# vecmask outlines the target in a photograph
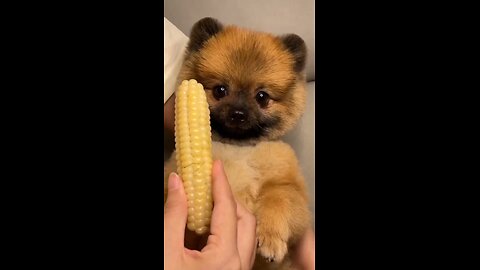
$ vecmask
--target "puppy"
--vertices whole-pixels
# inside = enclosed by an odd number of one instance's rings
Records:
[[[222,160],[230,184],[236,199],[254,214],[257,220],[258,254],[254,269],[263,269],[268,266],[277,269],[289,267],[288,251],[311,224],[311,214],[308,207],[308,197],[300,167],[294,152],[289,145],[278,139],[293,127],[304,111],[306,93],[304,72],[306,57],[306,47],[304,42],[299,36],[292,34],[281,36],[247,30],[232,26],[224,26],[214,18],[204,18],[196,23],[192,29],[184,63],[179,76],[178,80],[195,79],[204,86],[211,114],[213,158]],[[176,171],[175,151],[164,166],[165,188],[170,172]]]

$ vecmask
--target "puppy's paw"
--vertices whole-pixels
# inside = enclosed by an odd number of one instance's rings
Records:
[[[278,263],[282,261],[287,252],[287,246],[286,237],[281,235],[279,231],[275,229],[269,228],[270,230],[266,228],[262,228],[260,225],[257,229],[258,243],[258,247],[257,252],[265,258],[267,262],[274,262]]]

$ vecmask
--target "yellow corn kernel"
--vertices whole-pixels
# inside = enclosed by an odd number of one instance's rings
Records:
[[[207,232],[209,227],[212,211],[211,179],[212,163],[212,149],[210,119],[210,113],[203,85],[192,79],[188,81],[184,80],[177,90],[175,102],[175,141],[177,170],[183,181],[188,202],[188,211],[187,228],[199,234]]]

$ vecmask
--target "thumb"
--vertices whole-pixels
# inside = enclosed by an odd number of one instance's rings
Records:
[[[171,173],[168,180],[168,193],[166,203],[164,209],[164,243],[166,243],[171,247],[178,245],[184,248],[184,235],[187,218],[187,201],[183,185],[181,180],[179,176],[175,173]]]

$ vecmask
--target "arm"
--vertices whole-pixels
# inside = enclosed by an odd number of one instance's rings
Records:
[[[175,94],[173,94],[164,105],[164,129],[170,131],[173,135],[174,129],[174,112],[175,98]]]
[[[187,36],[181,32],[178,28],[165,18],[164,19],[164,94],[164,129],[173,133],[174,129],[174,109],[175,97],[174,93],[176,85],[177,76],[180,71],[183,61],[185,49],[189,40]]]

